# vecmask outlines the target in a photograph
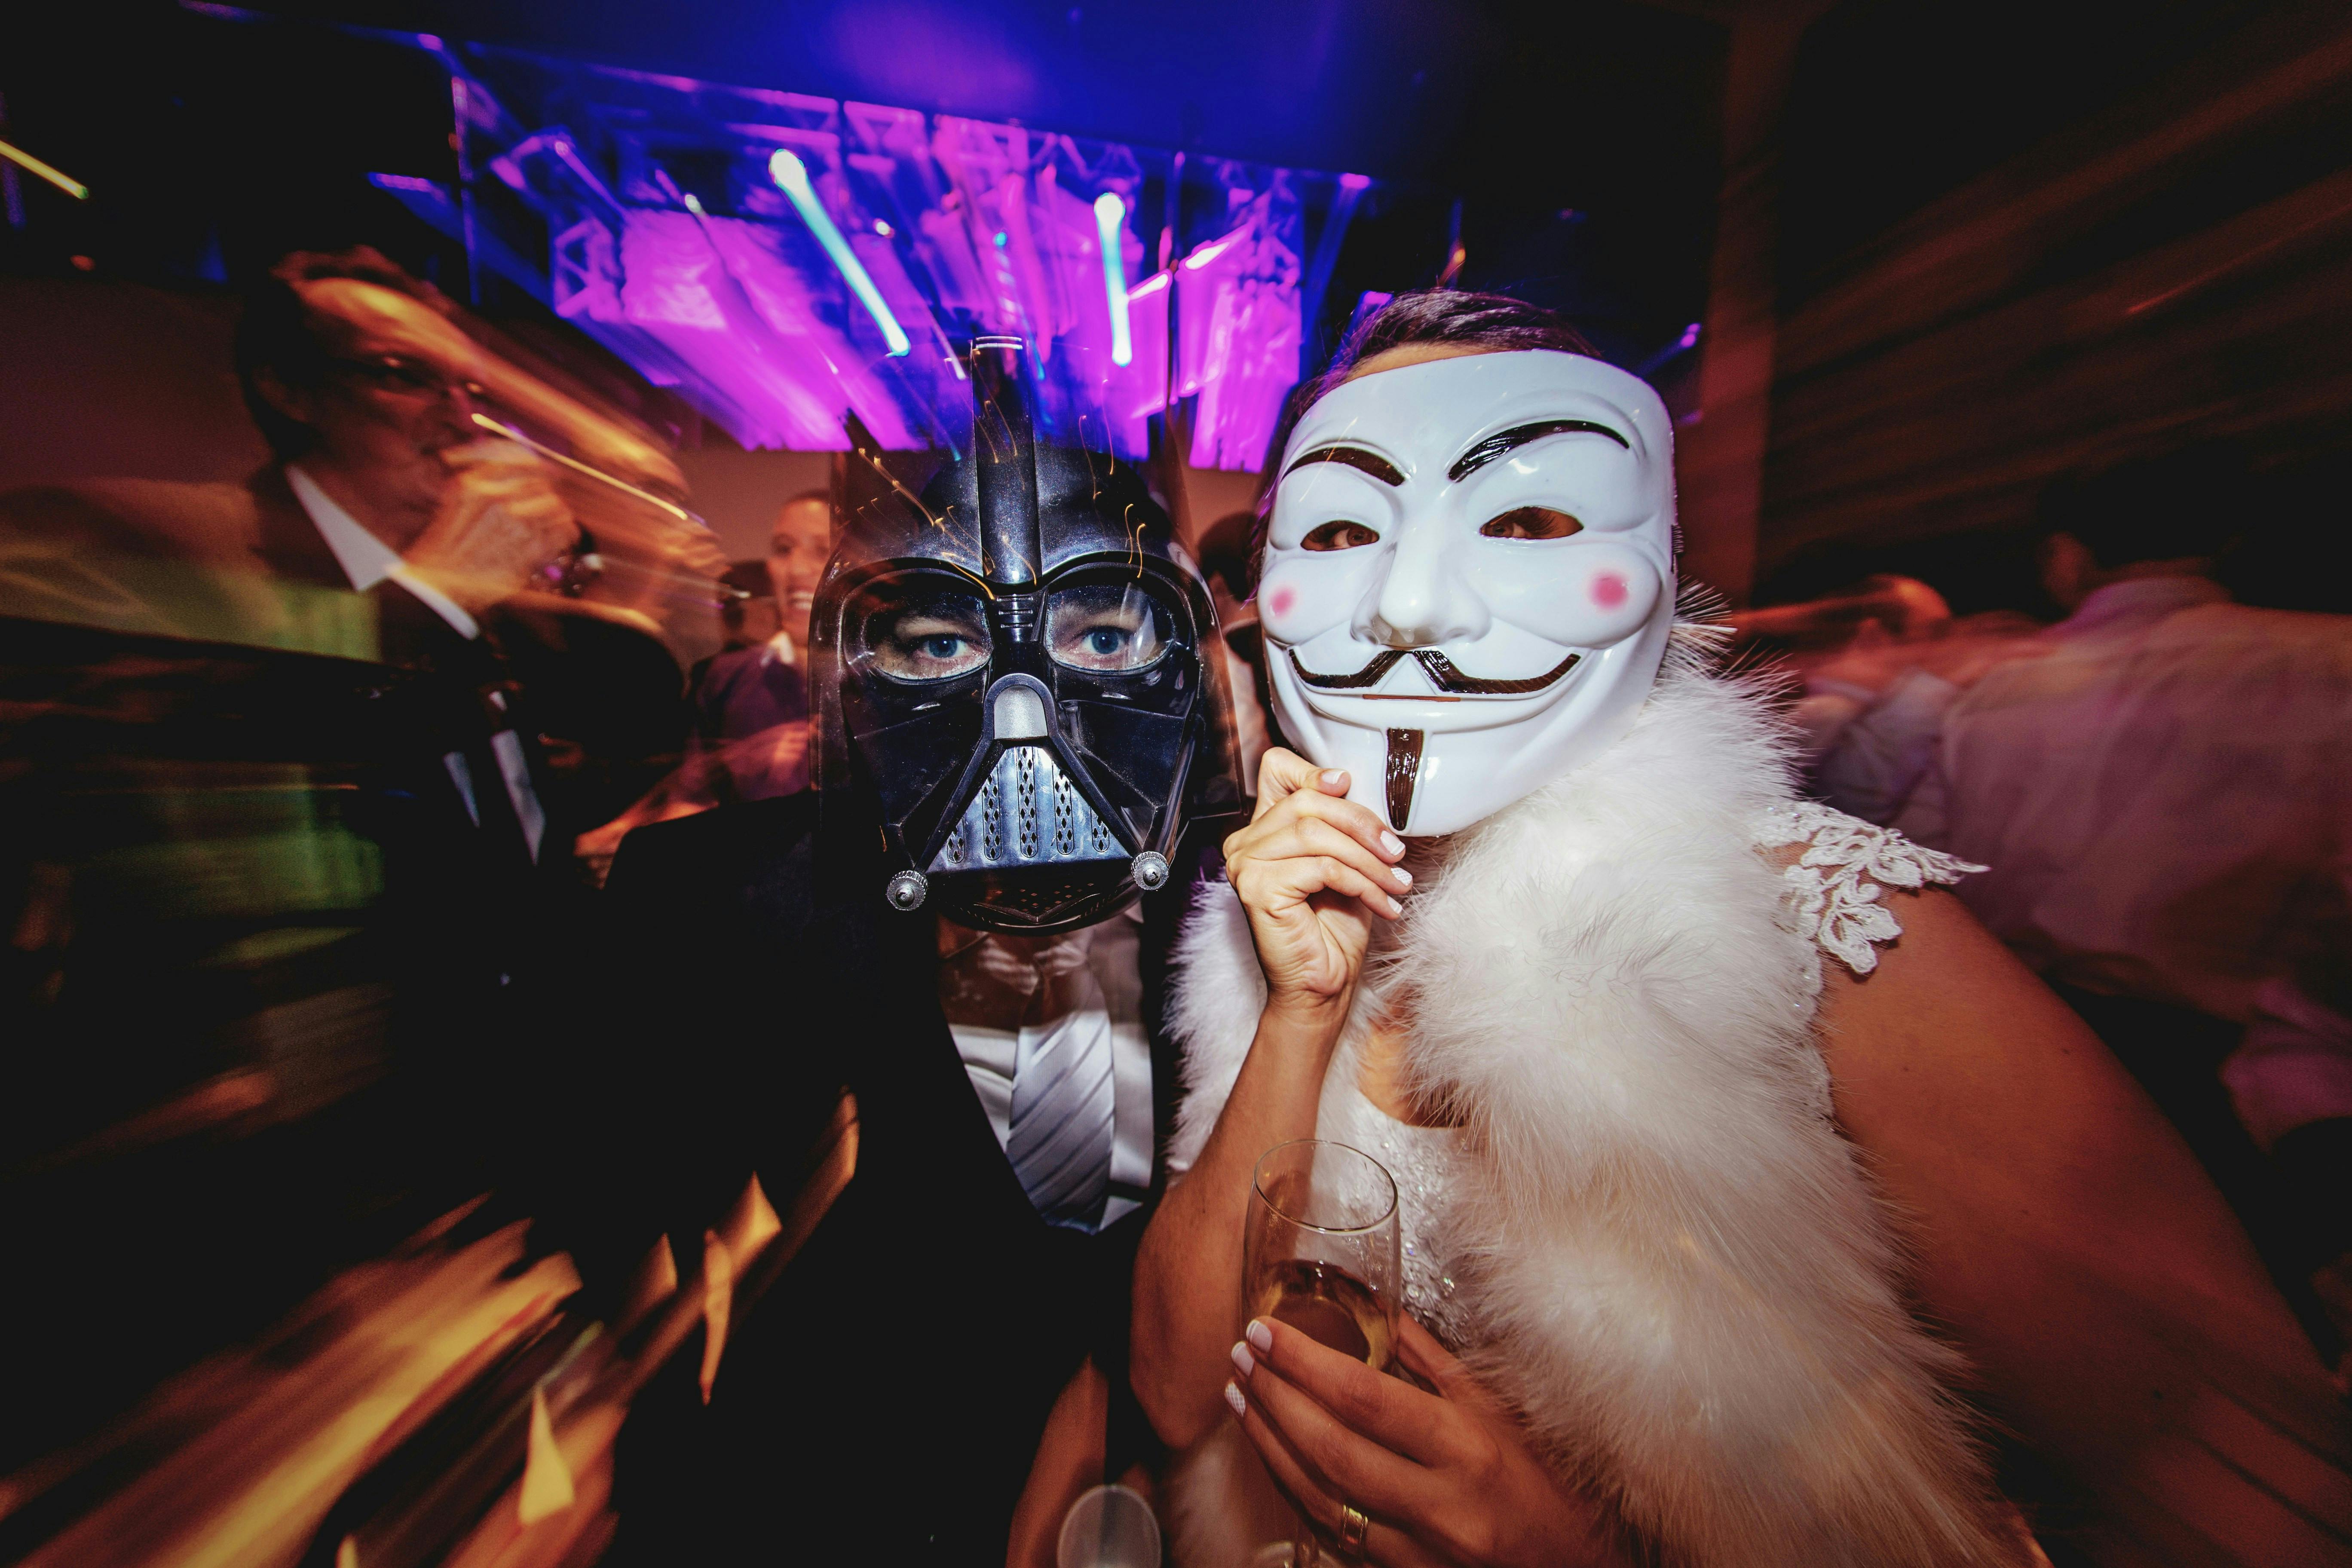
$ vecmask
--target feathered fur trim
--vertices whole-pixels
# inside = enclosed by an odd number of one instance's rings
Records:
[[[1560,1468],[1606,1495],[1668,1563],[1748,1568],[1946,1568],[2015,1562],[1994,1512],[1985,1467],[1948,1388],[1958,1358],[1916,1326],[1900,1296],[1901,1258],[1855,1153],[1832,1124],[1825,1068],[1813,1035],[1819,955],[1783,914],[1784,883],[1756,850],[1758,817],[1791,798],[1781,732],[1750,687],[1704,674],[1694,657],[1671,659],[1634,729],[1599,760],[1447,842],[1367,978],[1325,1099],[1352,1081],[1363,1025],[1394,994],[1413,998],[1407,1069],[1419,1093],[1462,1121],[1475,1172],[1448,1238],[1476,1329],[1468,1356]],[[1186,1087],[1171,1164],[1190,1167],[1235,1081],[1265,995],[1244,914],[1228,888],[1204,888],[1181,940],[1173,1022],[1185,1048]]]

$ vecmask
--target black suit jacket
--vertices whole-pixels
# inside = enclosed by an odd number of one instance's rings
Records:
[[[388,875],[383,923],[395,947],[405,1056],[424,1058],[412,1119],[418,1138],[446,1145],[449,1158],[493,1175],[527,1162],[518,1108],[533,1095],[529,1047],[554,992],[576,987],[584,889],[568,851],[573,834],[624,805],[650,777],[582,803],[545,771],[534,738],[549,708],[622,713],[658,708],[674,728],[667,750],[683,739],[684,715],[675,659],[643,634],[599,625],[576,637],[494,616],[491,637],[467,639],[393,579],[360,595],[289,486],[282,465],[271,463],[236,483],[110,479],[0,494],[0,614],[155,637],[235,647],[324,654],[399,667],[408,678],[388,683],[369,725],[377,734],[355,811],[356,826],[382,847]],[[548,822],[534,866],[498,773],[490,736],[511,722],[520,735]],[[443,758],[454,752],[467,758],[484,830],[478,830]],[[578,644],[644,644],[630,656],[577,657]],[[502,714],[485,701],[494,689],[510,703]]]
[[[289,489],[282,467],[272,463],[238,482],[104,479],[0,494],[0,614],[131,632],[365,658],[377,657],[370,626],[335,556]]]
[[[934,920],[888,909],[880,870],[817,835],[815,796],[805,795],[736,805],[638,831],[625,843],[609,882],[604,1047],[579,1068],[602,1104],[573,1121],[597,1152],[562,1205],[580,1219],[554,1227],[596,1280],[616,1279],[657,1235],[668,1235],[686,1260],[755,1172],[780,1208],[791,1196],[841,1087],[857,1095],[862,1132],[856,1178],[809,1243],[730,1342],[707,1412],[686,1364],[641,1400],[621,1453],[622,1562],[1002,1562],[1010,1517],[1053,1400],[1083,1358],[1093,1354],[1121,1395],[1133,1252],[1150,1206],[1093,1238],[1045,1225],[1029,1204],[972,1089],[938,1003]],[[1146,1004],[1156,1023],[1163,954],[1182,901],[1172,889],[1146,907]],[[1150,1438],[1124,1397],[1110,1434],[1114,1470]],[[1176,1074],[1155,1026],[1155,1074],[1163,1127]]]

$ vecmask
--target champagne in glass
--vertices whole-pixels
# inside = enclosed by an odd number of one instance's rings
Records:
[[[1245,1229],[1242,1302],[1244,1320],[1263,1316],[1288,1324],[1327,1346],[1385,1372],[1393,1355],[1401,1284],[1400,1237],[1395,1182],[1375,1160],[1347,1145],[1309,1138],[1282,1144],[1267,1152],[1258,1163]]]

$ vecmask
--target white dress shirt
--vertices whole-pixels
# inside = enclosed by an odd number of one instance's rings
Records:
[[[341,507],[298,465],[289,464],[284,471],[289,486],[337,559],[356,591],[366,592],[386,579],[394,580],[470,641],[479,637],[479,626],[467,611],[409,570],[404,559]]]
[[[424,604],[468,641],[480,637],[480,625],[462,607],[410,570],[404,559],[340,505],[297,464],[288,464],[284,471],[289,487],[337,560],[355,591],[363,593],[390,579]],[[510,726],[494,732],[488,742],[534,861],[538,858],[546,826],[545,814],[533,788],[520,739]],[[452,751],[442,759],[470,816],[478,826],[480,816],[470,764],[462,751]]]
[[[1148,1035],[1143,1022],[1139,960],[1140,913],[1131,910],[1080,932],[1087,940],[1083,958],[1064,975],[1054,992],[1062,1009],[1054,1016],[1013,1030],[961,1023],[950,1025],[955,1044],[1001,1148],[1009,1142],[1016,1083],[1023,1066],[1048,1053],[1048,1044],[1075,1043],[1089,1055],[1107,1052],[1110,1062],[1114,1099],[1108,1177],[1112,1189],[1097,1228],[1106,1228],[1139,1206],[1138,1199],[1118,1190],[1139,1192],[1150,1185],[1153,1153],[1152,1066]]]

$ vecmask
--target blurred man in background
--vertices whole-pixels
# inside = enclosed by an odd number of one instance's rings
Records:
[[[722,769],[730,799],[751,800],[793,793],[806,786],[807,637],[814,593],[832,551],[833,523],[830,497],[824,491],[808,491],[785,501],[775,520],[763,568],[776,608],[778,630],[763,642],[719,654],[696,668],[692,689],[695,726],[688,756]]]
[[[1270,744],[1266,716],[1271,698],[1265,693],[1264,643],[1255,604],[1252,561],[1259,519],[1254,510],[1231,513],[1204,529],[1195,545],[1201,569],[1209,584],[1223,637],[1226,676],[1234,710],[1237,750],[1245,788],[1254,790],[1258,763]]]
[[[731,802],[760,800],[799,793],[809,786],[806,650],[813,598],[833,549],[833,510],[826,492],[808,490],[783,502],[772,530],[769,553],[761,564],[766,593],[753,598],[773,604],[777,629],[763,640],[733,647],[696,666],[691,680],[692,731],[683,763],[619,816],[578,837],[573,851],[600,882],[626,833],[645,824],[684,817]],[[730,570],[730,579],[750,574]]]
[[[2032,657],[2044,650],[2042,624],[2017,611],[1997,610],[1955,618],[1936,590],[1915,579],[1880,575],[1861,584],[1864,594],[1734,615],[1742,650],[1786,648],[1786,665],[1802,679],[1802,690],[1789,715],[1798,732],[1808,784],[1834,805],[1870,820],[1885,822],[1904,804],[1927,765],[1937,715],[1988,670],[2011,658]],[[1889,603],[1894,613],[1849,618],[1852,606]],[[1857,717],[1876,711],[1876,723],[1850,730]],[[1920,706],[1927,723],[1906,722],[1915,704]]]
[[[659,448],[485,347],[458,327],[438,292],[367,247],[335,253],[293,252],[253,289],[236,329],[236,369],[247,404],[275,458],[239,484],[111,479],[0,496],[0,615],[379,660],[436,678],[453,700],[444,706],[448,785],[476,825],[536,860],[549,826],[548,778],[530,710],[616,708],[615,689],[676,689],[676,666],[643,626],[556,615],[577,607],[557,593],[582,532],[570,476],[521,442],[499,437],[481,418],[520,419],[569,445],[581,461],[658,498],[684,496],[683,476]],[[597,702],[548,689],[570,684],[597,689]]]
[[[2290,1285],[2352,1247],[2352,619],[2240,606],[2212,576],[2250,489],[2244,468],[2212,452],[2191,451],[2058,488],[2044,500],[2043,585],[2070,614],[2030,651],[1972,672],[1973,684],[1917,669],[1848,725],[1822,769],[1830,797],[1990,869],[1959,889],[1979,918],[2058,988],[2140,1078],[2213,1170]]]
[[[266,1323],[335,1269],[526,1168],[546,1079],[538,1048],[554,1002],[578,987],[573,918],[586,899],[567,857],[570,776],[548,765],[548,732],[594,758],[575,738],[673,721],[672,753],[685,732],[677,661],[641,626],[552,591],[588,515],[605,539],[629,520],[583,485],[652,507],[547,457],[558,446],[650,496],[682,490],[677,470],[653,445],[466,331],[448,301],[373,250],[289,254],[256,283],[236,329],[236,372],[271,458],[234,482],[99,479],[0,494],[0,673],[9,680],[0,760],[0,912],[13,933],[0,972],[0,1032],[19,1060],[5,1121],[4,1240],[11,1255],[46,1258],[58,1289],[18,1295],[0,1322],[13,1342],[49,1347],[0,1389],[22,1431],[69,1436],[73,1421],[119,1408],[158,1377]],[[475,415],[532,432],[545,451],[490,431]]]

